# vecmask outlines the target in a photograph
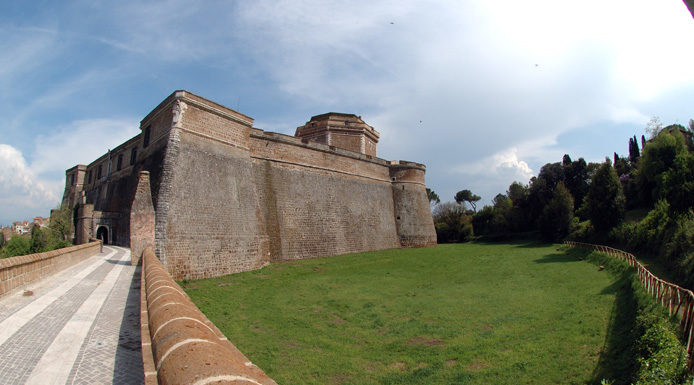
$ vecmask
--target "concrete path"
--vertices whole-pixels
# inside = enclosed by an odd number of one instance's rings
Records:
[[[0,298],[0,384],[141,384],[143,380],[140,345],[139,310],[140,267],[130,266],[130,252],[127,248],[104,246],[104,251],[66,270],[26,288],[34,294],[26,296],[22,291]]]

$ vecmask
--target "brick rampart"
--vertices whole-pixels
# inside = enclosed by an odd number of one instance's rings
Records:
[[[178,384],[241,384],[278,385],[260,369],[249,361],[200,311],[171,277],[155,255],[152,248],[147,247],[142,256],[141,309],[141,327],[143,362],[146,385],[159,384],[165,385]]]
[[[100,252],[101,246],[101,242],[97,241],[93,241],[85,244],[64,248],[46,252],[13,257],[12,258],[0,259],[0,296],[4,295],[11,291],[24,287],[33,282],[61,271],[96,254]]]

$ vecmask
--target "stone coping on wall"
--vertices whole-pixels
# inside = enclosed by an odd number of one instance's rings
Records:
[[[58,272],[100,252],[101,250],[101,241],[92,241],[85,244],[68,247],[45,252],[12,257],[10,258],[0,259],[0,296],[50,275]]]
[[[147,247],[142,255],[141,302],[141,332],[143,364],[146,385],[160,384],[164,385],[177,384],[239,384],[278,385],[260,369],[249,361],[192,302],[187,295],[171,277],[155,255],[151,247]]]

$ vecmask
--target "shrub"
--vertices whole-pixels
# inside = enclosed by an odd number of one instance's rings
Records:
[[[31,247],[31,243],[29,238],[25,236],[13,235],[9,241],[5,245],[2,249],[2,258],[7,258],[16,256],[21,255],[29,254]]]
[[[669,212],[670,207],[667,201],[661,200],[656,203],[654,208],[649,212],[645,218],[636,225],[632,239],[629,246],[635,249],[649,251],[655,253],[659,253],[667,240],[672,236],[672,224]]]
[[[573,230],[567,238],[571,240],[578,241],[588,242],[593,240],[594,234],[594,229],[591,223],[587,220],[583,221],[579,221],[580,218],[574,217],[574,222],[572,226]]]
[[[617,288],[624,291],[623,296],[634,299],[629,308],[635,310],[635,319],[631,328],[626,329],[624,334],[618,336],[620,340],[625,343],[619,346],[628,354],[621,356],[620,360],[626,360],[630,362],[610,362],[607,371],[609,376],[627,375],[624,382],[644,385],[667,384],[680,384],[690,380],[686,371],[687,359],[686,346],[679,340],[677,327],[673,319],[669,318],[666,310],[657,303],[645,290],[636,273],[626,262],[597,252],[593,252],[586,256],[586,260],[594,264],[605,266],[607,270],[619,277]],[[615,367],[620,367],[630,373],[614,372]]]
[[[671,239],[667,244],[665,248],[665,254],[667,259],[677,264],[686,284],[690,286],[694,286],[694,215],[690,213],[689,214],[680,216],[677,221],[675,230]]]
[[[433,215],[436,233],[438,242],[444,243],[453,242],[462,242],[471,240],[473,236],[472,218],[466,214],[462,205],[451,202],[447,202],[438,205],[435,207]]]
[[[637,317],[637,329],[644,330],[636,345],[637,359],[639,366],[636,385],[647,385],[678,384],[683,383],[687,373],[687,355],[686,348],[680,342],[672,325],[661,317],[656,317],[651,313]]]
[[[613,229],[610,234],[610,238],[620,245],[627,246],[631,245],[635,236],[636,229],[637,223],[631,223],[623,222],[618,226]]]

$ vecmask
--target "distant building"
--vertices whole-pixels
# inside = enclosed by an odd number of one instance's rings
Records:
[[[50,218],[37,216],[38,217],[34,217],[33,220],[32,224],[35,225],[39,226],[40,228],[44,228],[48,226]]]
[[[17,221],[13,222],[12,227],[12,233],[15,234],[22,235],[26,234],[30,232],[30,223],[26,220],[24,221]]]

